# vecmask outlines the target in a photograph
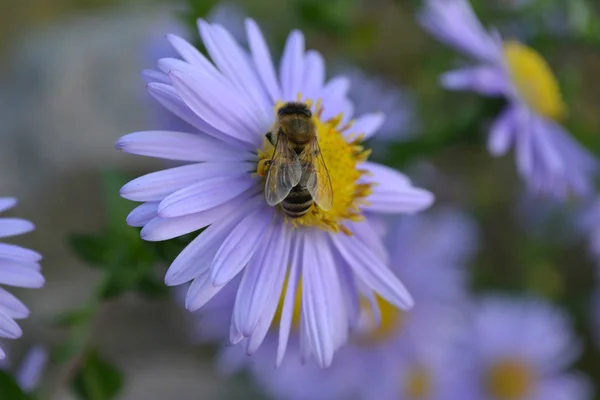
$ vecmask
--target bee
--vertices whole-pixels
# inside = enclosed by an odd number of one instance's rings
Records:
[[[322,209],[326,211],[332,207],[333,195],[330,177],[319,147],[316,127],[312,119],[312,114],[306,103],[288,102],[278,109],[276,120],[271,131],[265,135],[275,149],[269,164],[265,188],[265,197],[268,204],[274,206],[281,203],[281,207],[290,218],[297,218],[307,214],[314,202]]]

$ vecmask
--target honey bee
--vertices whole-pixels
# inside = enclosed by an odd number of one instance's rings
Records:
[[[322,209],[326,211],[332,207],[333,195],[330,177],[319,147],[316,127],[312,120],[312,114],[306,103],[288,102],[278,109],[276,121],[271,131],[266,134],[267,138],[275,148],[273,155],[268,165],[268,171],[265,188],[265,196],[268,204],[274,206],[281,203],[282,208],[286,214],[292,218],[297,218],[307,214],[314,202]]]

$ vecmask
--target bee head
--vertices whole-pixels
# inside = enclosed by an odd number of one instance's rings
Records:
[[[278,116],[281,117],[289,115],[293,115],[301,117],[305,117],[309,118],[312,117],[312,113],[308,107],[305,103],[297,102],[288,102],[283,105],[278,111]]]

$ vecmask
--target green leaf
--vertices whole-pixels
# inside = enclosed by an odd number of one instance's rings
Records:
[[[15,400],[33,400],[33,397],[23,392],[22,390],[11,376],[6,372],[0,370],[0,399]]]
[[[108,242],[107,237],[94,234],[71,234],[69,238],[69,244],[74,253],[83,261],[95,267],[101,267],[106,265],[110,260],[110,245]]]
[[[118,369],[101,358],[96,349],[89,349],[86,353],[85,357],[82,362],[81,368],[78,371],[72,383],[72,388],[79,398],[86,400],[109,400],[115,398],[121,390],[123,385],[123,379],[121,374]]]

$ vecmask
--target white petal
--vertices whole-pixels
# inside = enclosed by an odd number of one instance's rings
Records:
[[[346,132],[346,136],[353,135],[357,136],[363,134],[365,140],[373,136],[379,129],[385,121],[385,117],[383,113],[376,113],[366,114],[356,119],[350,129]],[[401,126],[397,128],[400,130]]]

